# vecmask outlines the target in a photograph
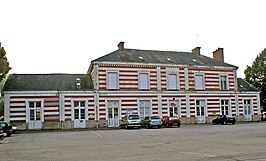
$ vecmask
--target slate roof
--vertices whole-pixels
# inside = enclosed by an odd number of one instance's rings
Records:
[[[162,64],[172,64],[185,65],[206,66],[214,66],[231,67],[238,68],[235,66],[230,64],[224,63],[218,61],[203,55],[197,55],[191,52],[184,52],[164,51],[146,50],[130,49],[125,49],[121,50],[117,50],[111,53],[99,58],[92,61],[92,63],[97,62],[119,62],[124,63],[122,62],[129,63],[141,63]]]
[[[93,85],[91,79],[89,75],[81,74],[12,74],[8,76],[8,78],[4,87],[4,91],[62,91],[74,91],[91,90],[93,89]],[[79,90],[76,85],[77,78],[80,78],[81,86]]]
[[[258,93],[259,90],[245,80],[241,78],[237,78],[238,86],[238,91],[257,91]]]

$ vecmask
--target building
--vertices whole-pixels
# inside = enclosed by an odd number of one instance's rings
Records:
[[[133,113],[140,114],[142,117],[146,115],[159,115],[162,117],[176,115],[180,117],[183,124],[202,123],[210,123],[213,118],[222,114],[234,115],[238,121],[260,121],[260,112],[259,91],[242,79],[237,78],[236,72],[238,67],[225,63],[223,49],[221,48],[213,52],[213,58],[206,57],[200,53],[200,46],[189,52],[158,51],[150,50],[140,50],[124,48],[124,43],[120,42],[118,46],[118,50],[92,61],[86,74],[12,74],[10,75],[4,88],[5,112],[5,120],[17,125],[21,129],[59,129],[107,127],[118,127],[120,118],[127,114]]]

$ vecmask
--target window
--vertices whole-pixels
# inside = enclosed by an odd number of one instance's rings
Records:
[[[178,89],[177,80],[177,74],[168,74],[168,85],[167,83],[168,87],[167,85],[168,89],[169,90],[177,90]]]
[[[41,101],[30,101],[29,104],[30,111],[29,112],[30,116],[28,117],[30,117],[30,121],[40,121],[41,119],[41,109],[42,111],[41,106]]]
[[[244,100],[244,114],[247,115],[251,115],[251,100]]]
[[[221,76],[220,77],[220,89],[223,90],[228,90],[228,83],[227,76],[223,75]]]
[[[205,100],[196,100],[196,116],[205,116]]]
[[[195,77],[195,90],[204,90],[204,79],[202,74],[196,74]]]
[[[171,117],[175,116],[179,117],[179,101],[170,101],[169,104],[169,116]]]
[[[143,117],[148,116],[150,115],[150,101],[139,101],[140,114],[141,118],[145,118]]]
[[[149,89],[149,86],[148,73],[139,73],[139,89]]]
[[[108,82],[107,87],[109,89],[118,89],[118,76],[117,72],[108,72],[107,81]]]
[[[221,100],[221,114],[224,115],[229,115],[230,113],[229,104],[229,100]]]
[[[74,107],[85,107],[85,101],[74,101]]]

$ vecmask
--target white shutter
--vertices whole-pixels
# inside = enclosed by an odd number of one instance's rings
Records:
[[[148,89],[149,88],[148,83],[148,73],[140,73],[139,76],[139,89]]]
[[[168,89],[176,90],[177,88],[177,75],[175,74],[169,74],[168,77]]]
[[[203,83],[203,75],[195,75],[195,89],[198,90],[204,90]]]
[[[115,72],[109,72],[108,75],[108,89],[118,89],[118,88],[117,73]]]

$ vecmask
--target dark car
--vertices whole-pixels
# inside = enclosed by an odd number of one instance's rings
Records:
[[[162,127],[162,122],[160,117],[156,115],[152,115],[154,116],[145,116],[141,123],[142,127],[151,128],[155,127],[160,128]]]
[[[3,130],[3,133],[7,133],[6,134],[9,138],[13,133],[13,129],[12,125],[5,121],[0,121],[0,126]]]
[[[0,126],[0,140],[2,140],[6,137],[5,136],[3,132],[3,130]]]
[[[213,126],[214,125],[219,124],[225,125],[229,123],[233,124],[234,125],[236,121],[235,117],[234,116],[226,115],[223,115],[219,116],[212,121]]]
[[[163,117],[162,122],[163,122],[163,126],[171,127],[174,126],[180,127],[181,123],[180,119],[176,116],[172,116],[174,117]]]

